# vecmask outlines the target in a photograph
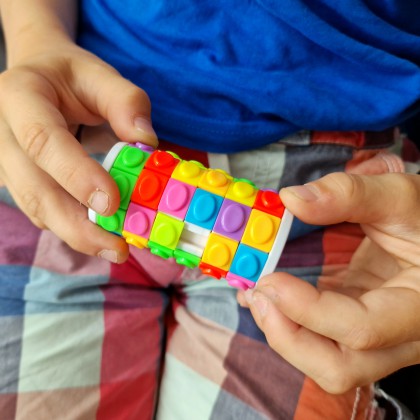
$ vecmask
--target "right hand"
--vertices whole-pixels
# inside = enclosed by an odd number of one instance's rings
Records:
[[[105,216],[113,214],[119,206],[119,193],[116,184],[98,162],[92,160],[73,135],[80,124],[94,126],[108,121],[119,140],[131,142],[139,141],[153,146],[157,146],[157,138],[152,128],[150,119],[151,107],[147,94],[124,78],[114,69],[93,55],[70,42],[58,42],[55,46],[53,41],[37,53],[31,54],[0,75],[0,176],[18,205],[37,227],[50,229],[74,249],[89,255],[97,255],[115,262],[123,262],[128,256],[128,247],[124,240],[104,230],[90,222],[87,217],[87,206]]]
[[[360,224],[366,236],[353,255],[347,268],[334,275],[323,273],[329,278],[328,287],[317,288],[305,281],[288,273],[276,272],[261,279],[253,290],[238,296],[239,303],[250,308],[255,320],[266,336],[270,346],[279,354],[330,393],[343,393],[353,388],[374,382],[404,367],[420,363],[420,177],[412,174],[391,173],[380,175],[362,175],[335,173],[301,186],[293,186],[280,190],[281,198],[286,207],[303,222],[321,226],[347,222]]]

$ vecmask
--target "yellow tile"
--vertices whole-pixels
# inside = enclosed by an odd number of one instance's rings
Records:
[[[238,246],[238,242],[233,240],[211,232],[208,241],[203,253],[202,262],[206,263],[219,268],[223,270],[228,271],[232,262]]]
[[[220,169],[209,169],[203,173],[199,182],[198,187],[218,195],[224,197],[230,185],[233,178],[224,171]]]
[[[225,196],[225,198],[241,203],[248,206],[252,207],[256,199],[257,194],[258,190],[252,184],[248,182],[239,180],[230,184],[229,188]]]
[[[191,185],[197,186],[203,173],[206,168],[198,162],[192,161],[181,161],[174,170],[171,176],[173,178]]]
[[[279,228],[281,219],[279,218],[259,210],[253,209],[251,212],[250,217],[243,236],[241,242],[264,252],[269,253],[271,250]]]
[[[147,247],[148,239],[144,238],[140,236],[127,231],[123,231],[122,234],[128,244],[130,244],[136,247],[141,249]]]

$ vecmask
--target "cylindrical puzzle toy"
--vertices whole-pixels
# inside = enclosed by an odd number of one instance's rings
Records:
[[[223,170],[207,168],[197,161],[185,161],[172,152],[156,150],[142,144],[118,143],[110,151],[102,164],[118,185],[121,199],[119,210],[113,215],[106,218],[89,209],[89,219],[108,231],[124,237],[126,242],[140,248],[149,248],[152,253],[164,258],[174,257],[176,262],[190,268],[199,267],[203,273],[219,279],[224,277],[230,285],[244,290],[253,287],[259,278],[274,271],[290,230],[293,217],[283,205],[277,191],[258,189],[250,180],[234,178]]]

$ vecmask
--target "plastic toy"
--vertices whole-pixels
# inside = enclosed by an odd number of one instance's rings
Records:
[[[89,210],[90,220],[107,230],[123,237],[128,243],[140,248],[150,248],[152,253],[164,258],[175,258],[177,262],[190,268],[199,267],[203,273],[219,279],[224,277],[230,285],[244,290],[254,287],[259,278],[274,271],[290,230],[293,217],[283,205],[277,191],[257,189],[251,181],[244,179],[235,179],[223,170],[207,168],[197,161],[185,161],[172,152],[156,150],[142,144],[117,143],[109,152],[102,165],[111,174],[118,186],[121,198],[119,211],[108,218]]]

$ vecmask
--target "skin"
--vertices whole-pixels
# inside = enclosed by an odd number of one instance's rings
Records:
[[[286,188],[281,191],[281,197],[284,203],[298,218],[308,223],[323,225],[345,222],[360,223],[366,235],[351,261],[344,282],[339,290],[318,290],[305,281],[285,273],[274,273],[260,280],[254,290],[238,294],[238,299],[241,304],[250,308],[255,319],[273,349],[330,393],[342,393],[354,387],[373,382],[403,367],[420,363],[420,209],[418,204],[420,199],[420,176],[407,174],[361,175],[336,173],[304,186]]]
[[[73,41],[76,18],[75,2],[64,0],[44,0],[37,2],[26,0],[1,0],[0,6],[7,46],[7,70],[0,75],[0,88],[2,92],[0,107],[0,176],[19,206],[36,226],[52,230],[75,250],[91,255],[97,255],[114,262],[123,262],[128,256],[128,248],[124,240],[104,231],[88,221],[86,207],[92,208],[102,215],[111,215],[118,209],[119,193],[116,184],[105,170],[86,153],[74,136],[80,124],[94,126],[108,122],[119,139],[130,142],[140,141],[153,146],[157,146],[157,138],[151,126],[151,106],[147,94],[129,81],[120,76],[118,72],[95,56],[75,45]]]
[[[102,257],[114,262],[123,262],[129,254],[125,241],[88,222],[86,209],[90,207],[104,215],[110,215],[118,208],[119,198],[117,186],[105,170],[88,156],[74,136],[80,124],[94,126],[108,122],[119,139],[130,142],[141,141],[154,147],[158,143],[151,124],[151,105],[146,93],[125,79],[115,70],[95,56],[75,45],[73,41],[76,24],[76,2],[64,0],[0,0],[0,11],[6,38],[8,69],[0,75],[0,177],[22,210],[37,226],[51,230],[77,251]],[[272,348],[330,392],[341,393],[355,386],[371,382],[401,367],[420,362],[420,220],[419,214],[420,180],[415,176],[396,174],[363,176],[357,175],[333,174],[309,185],[283,189],[281,198],[291,211],[307,223],[330,224],[346,221],[361,223],[367,237],[353,258],[342,291],[319,291],[301,280],[285,273],[276,273],[261,280],[253,292],[238,295],[239,301],[250,308],[257,323],[264,332]]]

